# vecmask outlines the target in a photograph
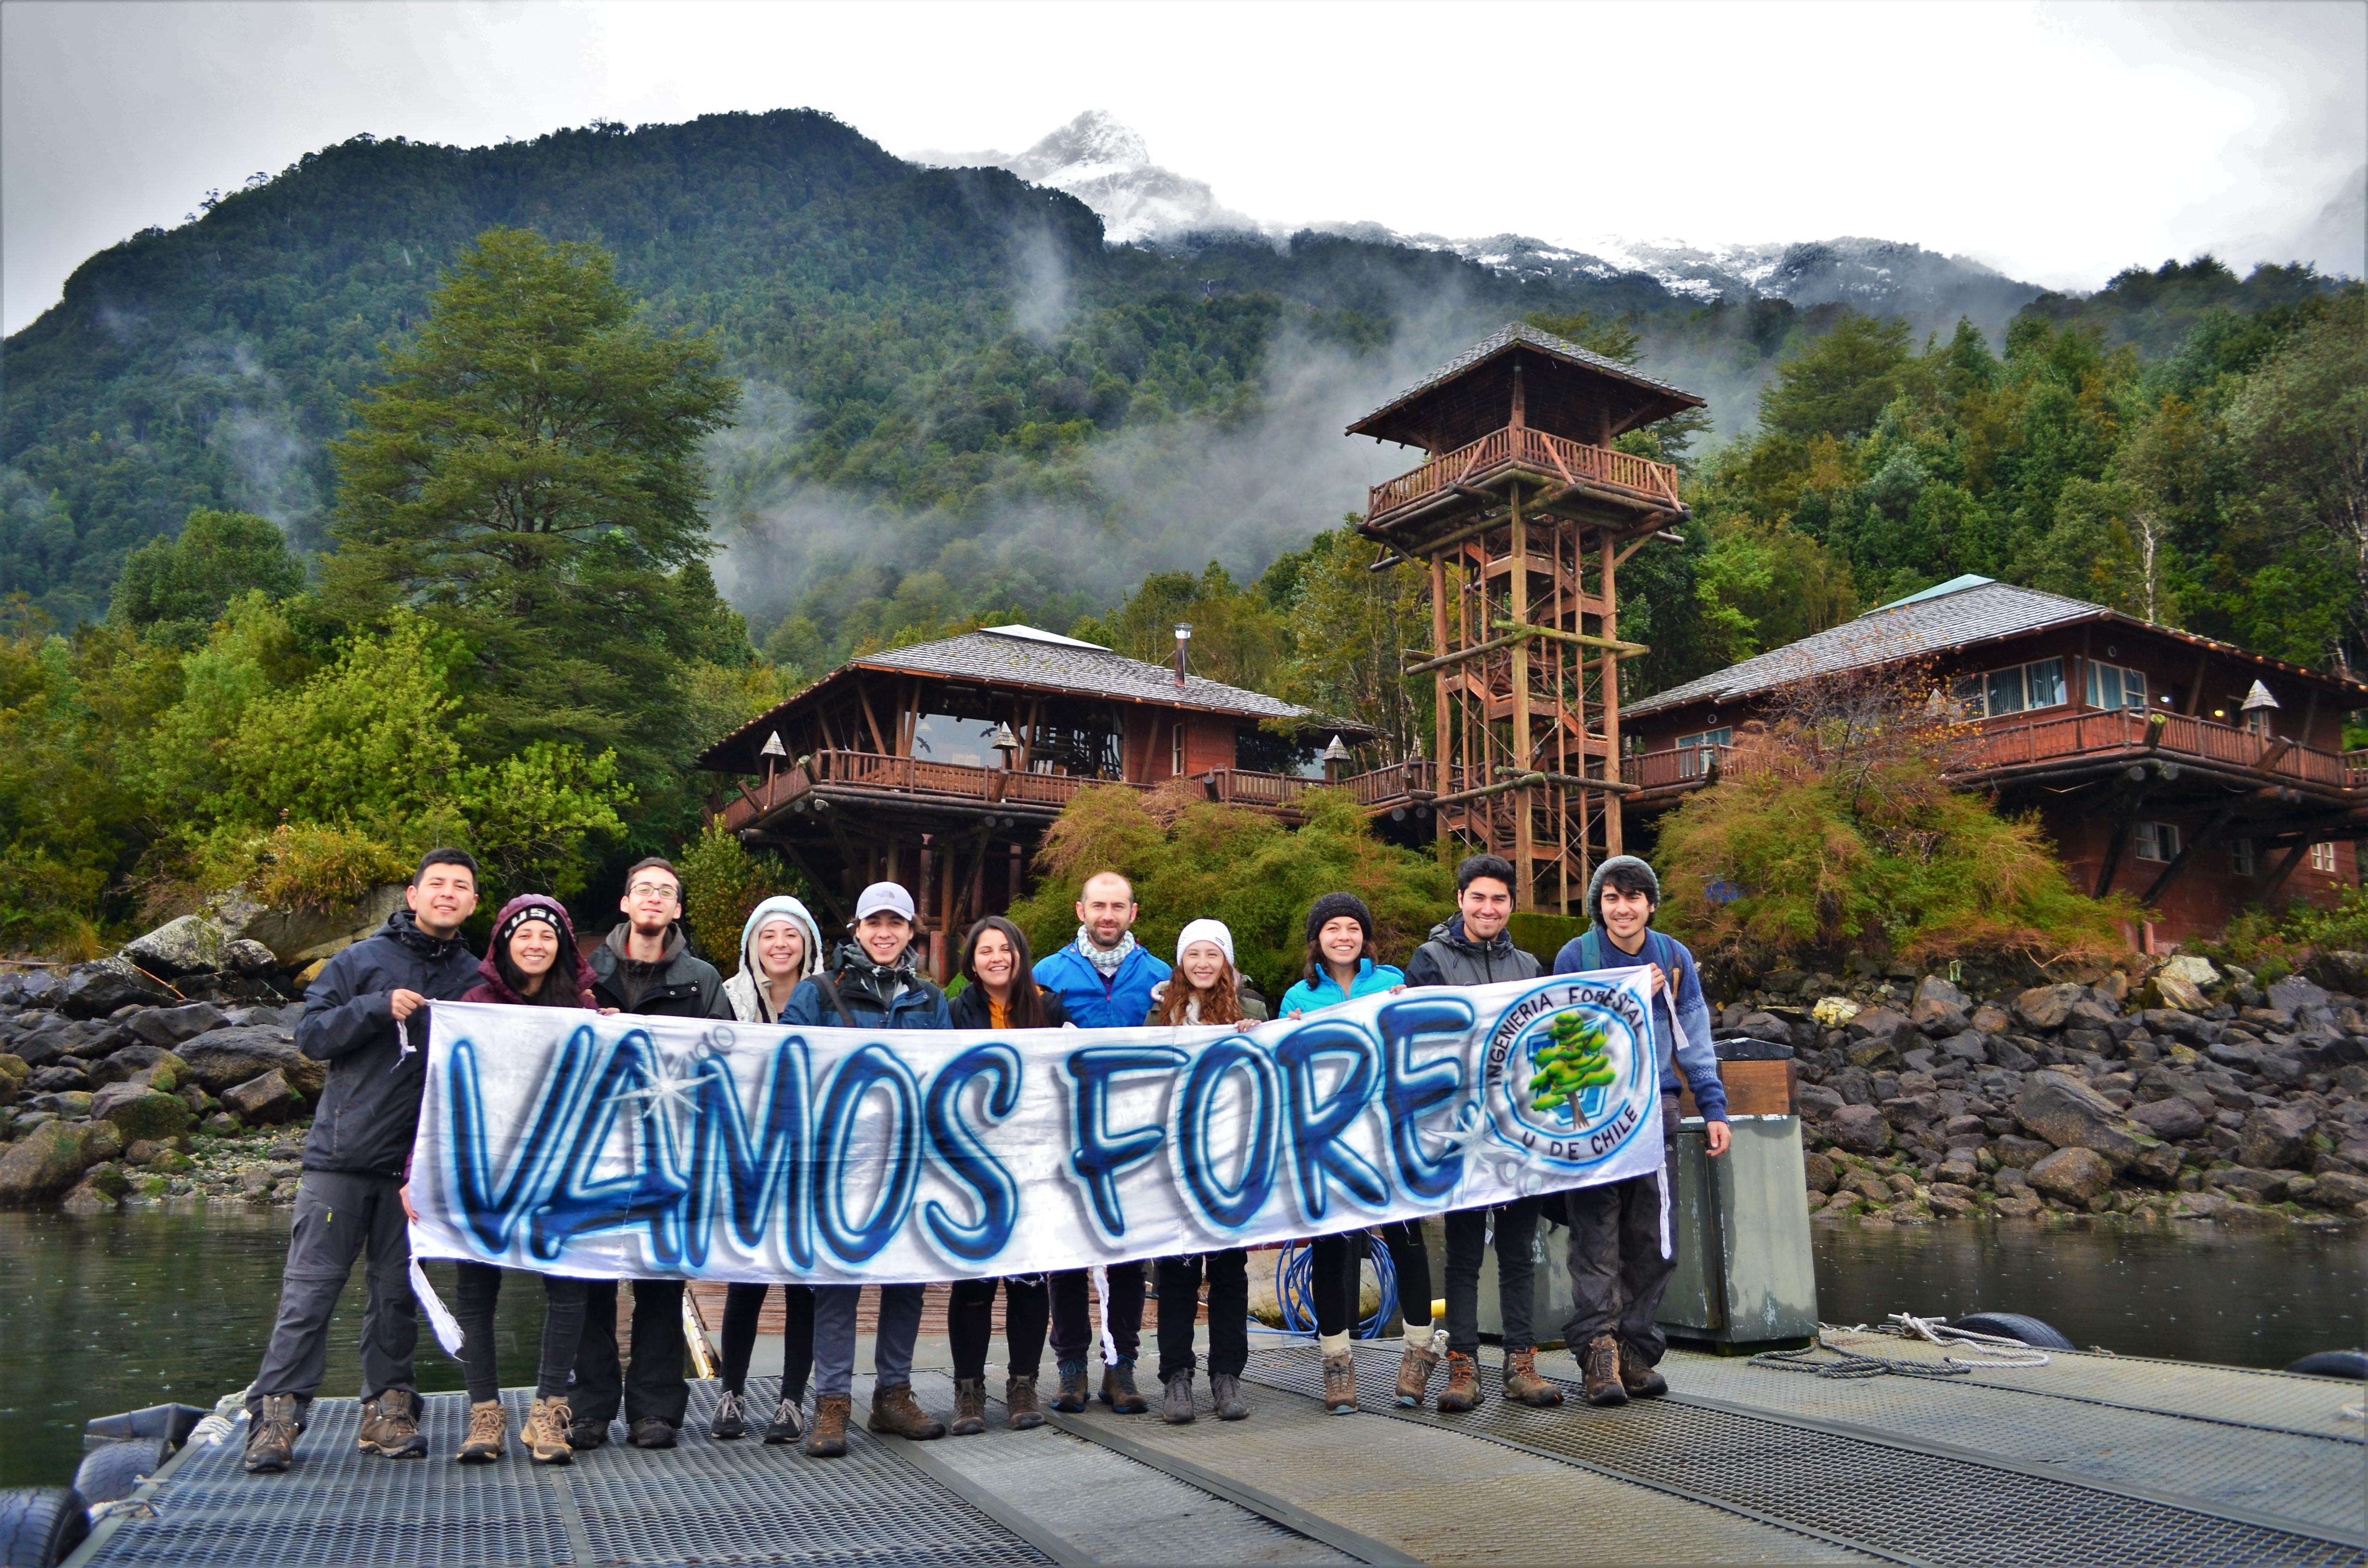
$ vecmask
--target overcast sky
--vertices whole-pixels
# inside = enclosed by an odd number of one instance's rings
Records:
[[[2368,159],[2368,7],[2353,0],[2283,4],[1547,5],[863,5],[466,3],[8,3],[0,8],[0,247],[7,331],[46,310],[80,261],[146,225],[179,223],[204,195],[359,132],[475,146],[603,118],[638,123],[803,105],[828,110],[891,149],[1023,147],[1087,108],[1105,108],[1143,133],[1156,162],[1212,184],[1220,201],[1264,221],[1360,220],[1460,236],[1514,231],[1568,244],[1603,234],[1714,244],[1872,235],[1975,256],[2021,279],[2092,289],[2123,266],[2215,250],[2236,263],[2281,258]]]

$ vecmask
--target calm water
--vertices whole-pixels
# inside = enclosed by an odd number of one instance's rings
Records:
[[[206,1407],[251,1379],[268,1335],[290,1211],[222,1206],[143,1209],[88,1218],[0,1211],[0,1486],[66,1482],[80,1460],[80,1426],[87,1417],[173,1400]],[[1982,1310],[2019,1311],[2046,1319],[2082,1346],[2101,1345],[2121,1353],[2279,1367],[2314,1350],[2362,1345],[2362,1282],[2368,1282],[2368,1234],[2208,1234],[1940,1225],[1888,1231],[1816,1227],[1821,1312],[1828,1323],[1878,1322],[1894,1310],[1950,1316]],[[499,1356],[506,1386],[532,1381],[541,1292],[514,1278],[503,1298]],[[359,1282],[350,1285],[333,1332],[326,1395],[356,1392]],[[460,1368],[435,1346],[423,1323],[418,1365],[424,1390],[460,1389]],[[438,1289],[451,1301],[449,1267],[428,1265]]]

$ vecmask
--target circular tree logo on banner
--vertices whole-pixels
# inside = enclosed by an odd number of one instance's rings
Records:
[[[1644,1125],[1655,1090],[1650,1013],[1634,989],[1616,982],[1572,977],[1555,980],[1520,998],[1501,1015],[1490,1037],[1483,1065],[1483,1096],[1492,1136],[1533,1162],[1573,1171],[1589,1171],[1621,1151]]]

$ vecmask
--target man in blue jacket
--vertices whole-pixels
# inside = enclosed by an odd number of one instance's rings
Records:
[[[1037,983],[1060,995],[1071,1021],[1081,1028],[1139,1028],[1151,1011],[1154,991],[1168,979],[1172,967],[1140,946],[1131,931],[1140,912],[1129,880],[1115,870],[1104,870],[1087,878],[1075,908],[1080,923],[1076,940],[1037,962],[1033,971]],[[1060,1386],[1051,1404],[1058,1412],[1084,1411],[1087,1396],[1087,1356],[1093,1340],[1087,1303],[1087,1270],[1054,1271],[1050,1279],[1051,1312],[1050,1340],[1060,1373]],[[1117,1360],[1105,1368],[1099,1396],[1117,1414],[1137,1414],[1148,1409],[1133,1381],[1144,1293],[1142,1266],[1133,1262],[1109,1267],[1108,1321]]]
[[[802,981],[781,1012],[784,1025],[864,1029],[948,1029],[951,1025],[948,1004],[939,989],[919,974],[916,961],[915,906],[910,892],[894,881],[866,887],[857,901],[852,941],[840,946],[826,972]],[[944,1436],[946,1426],[921,1410],[911,1390],[911,1369],[923,1308],[923,1285],[881,1286],[870,1430],[923,1441]],[[846,1450],[860,1285],[817,1285],[814,1290],[814,1367],[816,1409],[803,1449],[811,1458],[842,1457]]]
[[[1676,1264],[1675,1232],[1667,1222],[1671,1150],[1678,1133],[1680,1074],[1703,1117],[1708,1154],[1718,1158],[1729,1146],[1727,1107],[1712,1040],[1710,1017],[1692,955],[1680,942],[1650,927],[1660,888],[1650,865],[1635,857],[1614,856],[1599,865],[1587,890],[1591,928],[1563,947],[1553,968],[1555,974],[1649,965],[1664,1139],[1664,1167],[1652,1176],[1572,1190],[1565,1195],[1570,1228],[1567,1257],[1575,1306],[1564,1335],[1580,1359],[1585,1396],[1594,1405],[1615,1405],[1668,1392],[1668,1383],[1656,1369],[1667,1342],[1655,1320]]]
[[[303,1055],[330,1064],[305,1146],[277,1320],[247,1403],[252,1424],[243,1460],[248,1471],[284,1471],[325,1368],[329,1320],[356,1260],[364,1256],[368,1289],[361,1334],[364,1408],[358,1442],[364,1451],[395,1459],[424,1456],[413,1362],[417,1329],[401,1184],[416,1134],[425,1079],[425,1004],[458,998],[476,982],[478,959],[458,937],[477,904],[476,863],[464,850],[439,847],[426,854],[405,892],[405,908],[393,912],[378,933],[335,954],[308,989],[295,1036]]]

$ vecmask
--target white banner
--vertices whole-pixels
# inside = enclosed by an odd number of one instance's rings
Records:
[[[427,1078],[412,1176],[415,1253],[575,1275],[888,1284],[1019,1274],[1282,1241],[1652,1173],[1662,1162],[1658,1085],[1645,969],[1460,989],[1411,989],[1240,1031],[1214,1028],[955,1032],[802,1028],[439,1002],[430,1009]]]

